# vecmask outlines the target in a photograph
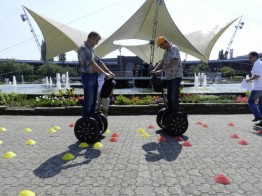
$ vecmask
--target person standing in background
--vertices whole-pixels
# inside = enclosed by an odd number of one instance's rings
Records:
[[[254,51],[253,51],[248,54],[249,60],[253,65],[252,70],[251,69],[252,76],[249,78],[245,80],[248,82],[253,82],[253,88],[249,97],[248,100],[249,109],[250,109],[254,116],[253,122],[260,121],[260,122],[254,125],[260,126],[262,127],[262,82],[262,63],[260,59],[258,57],[258,53]],[[258,105],[254,102],[257,100],[258,100]]]
[[[100,102],[101,100],[102,108],[102,112],[106,117],[108,113],[109,104],[110,100],[110,98],[100,98],[102,86],[103,86],[105,79],[104,75],[102,74],[100,74],[98,78],[98,96],[97,98]],[[100,108],[98,108],[100,105],[100,104],[97,106],[98,111]]]

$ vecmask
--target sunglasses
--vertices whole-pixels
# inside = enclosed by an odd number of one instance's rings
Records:
[[[253,57],[254,56],[249,56],[249,59],[252,59]]]

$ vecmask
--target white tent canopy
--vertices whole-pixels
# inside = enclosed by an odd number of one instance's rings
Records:
[[[34,19],[38,25],[43,35],[44,39],[46,43],[46,59],[50,59],[54,57],[69,51],[76,50],[79,46],[83,44],[84,40],[86,40],[88,33],[81,31],[58,22],[48,18],[40,15],[25,7],[25,8],[31,15]]]
[[[163,0],[162,3],[158,8],[158,14],[156,36],[166,36],[168,40],[177,45],[180,50],[181,51],[191,55],[207,63],[212,49],[219,38],[229,26],[237,20],[237,18],[227,24],[223,27],[216,26],[207,32],[198,31],[184,35],[175,24],[168,11]],[[144,4],[131,16],[129,20],[126,22],[116,31],[112,35],[106,39],[102,39],[99,45],[95,49],[98,56],[103,57],[112,52],[119,49],[120,45],[115,45],[113,42],[117,40],[132,39],[151,40],[157,2],[156,0],[146,0]],[[27,8],[26,8],[38,25],[44,37],[46,44],[47,59],[50,59],[63,53],[75,50],[86,40],[88,33],[81,31],[55,21],[46,17],[40,15]],[[150,63],[151,47],[149,43],[144,45],[130,46],[126,45],[125,47],[146,62]],[[163,51],[155,48],[153,62],[158,62],[162,57]]]
[[[158,21],[157,26],[156,37],[161,36],[166,36],[168,40],[177,45],[181,51],[200,59],[205,62],[208,62],[211,51],[217,40],[230,25],[237,20],[237,18],[232,21],[223,27],[219,27],[217,26],[208,32],[199,31],[185,35],[181,32],[174,22],[169,13],[163,0],[158,9]],[[129,39],[133,39],[152,40],[152,35],[153,23],[155,15],[155,11],[157,4],[157,0],[147,0],[137,11],[133,16],[115,32],[95,49],[102,57],[111,52],[119,48],[113,44],[114,40]],[[135,46],[124,46],[138,56],[146,62],[150,61],[151,48],[149,44],[145,45]],[[161,61],[163,51],[159,49],[155,49],[153,62]]]

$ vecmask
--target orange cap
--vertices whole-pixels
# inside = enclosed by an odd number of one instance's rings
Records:
[[[158,36],[156,43],[158,48],[162,43],[163,43],[168,40],[165,38],[167,37],[161,36],[159,38]]]

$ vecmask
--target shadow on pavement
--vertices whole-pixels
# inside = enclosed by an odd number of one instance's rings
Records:
[[[58,174],[63,170],[64,170],[77,166],[90,163],[93,159],[97,158],[101,155],[101,151],[97,149],[92,148],[92,145],[87,148],[82,148],[78,147],[80,143],[81,142],[76,142],[76,143],[69,146],[69,150],[66,151],[54,156],[50,158],[33,171],[34,174],[40,178],[49,178],[54,176]],[[72,153],[75,157],[76,158],[72,160],[70,161],[66,161],[62,159],[63,155],[67,154],[65,153]],[[73,162],[73,160],[77,159],[77,157],[81,157],[79,156],[83,156],[87,159],[79,163]],[[87,151],[83,153],[84,150]],[[71,161],[72,161],[72,163],[70,164]]]
[[[182,148],[182,145],[178,142],[176,142],[172,136],[166,135],[164,131],[160,130],[158,130],[157,129],[156,134],[159,134],[167,139],[163,142],[153,142],[143,145],[142,148],[146,153],[145,157],[146,161],[151,162],[155,162],[160,160],[163,159],[170,162],[176,160],[180,153]],[[183,140],[187,140],[188,139],[186,136],[182,136]]]

